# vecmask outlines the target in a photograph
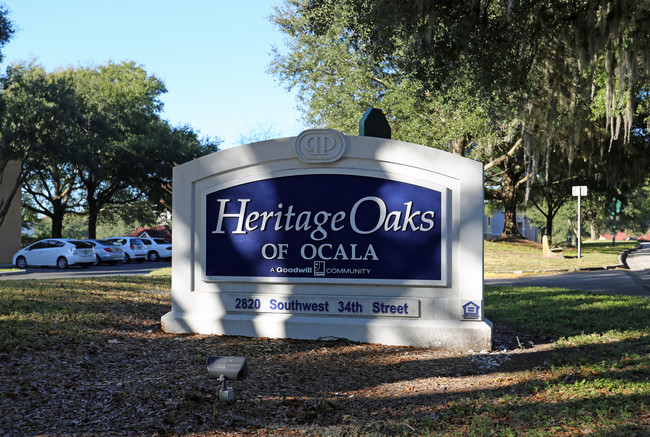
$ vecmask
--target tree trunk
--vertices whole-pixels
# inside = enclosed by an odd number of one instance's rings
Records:
[[[0,169],[0,185],[4,185],[5,190],[5,197],[0,200],[0,225],[1,225],[12,204],[13,199],[16,194],[20,195],[20,190],[22,182],[21,166],[19,162],[17,165],[15,161],[10,161],[4,165],[4,168]],[[9,180],[9,177],[14,170],[17,170],[17,172],[15,180]]]
[[[550,212],[546,217],[546,234],[548,238],[548,243],[550,244],[552,243],[553,227],[553,221],[554,217]]]
[[[64,216],[60,213],[56,212],[51,216],[52,223],[51,230],[52,238],[62,238],[63,220]]]
[[[517,227],[517,189],[516,182],[509,170],[503,173],[502,198],[505,217],[504,229],[500,238],[506,238],[510,237],[523,238],[520,233]]]
[[[91,239],[96,239],[96,231],[98,215],[96,209],[92,210],[91,211],[89,207],[88,220],[88,238]]]
[[[95,198],[95,191],[94,187],[86,185],[87,189],[87,195],[88,221],[88,239],[96,239],[96,230],[99,210],[98,203]]]
[[[467,137],[461,137],[463,138],[456,139],[452,141],[452,153],[458,155],[463,156],[464,158],[467,145]]]

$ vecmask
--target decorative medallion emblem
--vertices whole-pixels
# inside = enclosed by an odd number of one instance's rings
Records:
[[[345,150],[345,138],[343,134],[333,129],[315,129],[302,132],[296,139],[295,150],[298,158],[307,163],[325,163],[334,162],[338,160],[342,157]]]

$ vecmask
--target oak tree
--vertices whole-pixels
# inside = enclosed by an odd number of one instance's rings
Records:
[[[542,169],[559,165],[570,166],[577,155],[592,153],[590,158],[606,163],[612,150],[628,151],[642,89],[647,83],[650,4],[648,0],[611,1],[599,0],[538,2],[530,0],[511,1],[485,0],[396,2],[388,0],[290,0],[272,17],[287,36],[288,53],[278,52],[271,68],[289,87],[297,87],[308,120],[336,127],[341,116],[353,120],[350,109],[376,102],[393,117],[398,138],[443,148],[485,162],[487,197],[501,201],[507,216],[503,236],[517,235],[516,208]],[[562,142],[561,162],[548,162],[549,148]],[[601,135],[589,135],[596,122],[609,132],[605,141]],[[604,117],[594,116],[593,102],[601,98]],[[589,147],[577,148],[587,141],[593,141]],[[410,131],[399,125],[414,127]]]

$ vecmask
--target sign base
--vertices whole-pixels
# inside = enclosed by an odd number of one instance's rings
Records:
[[[492,323],[486,319],[474,321],[445,320],[372,319],[349,317],[336,317],[283,314],[229,314],[215,318],[215,313],[181,313],[172,311],[162,316],[163,331],[170,333],[190,333],[199,332],[204,334],[225,335],[238,335],[252,337],[289,338],[311,340],[341,338],[364,343],[378,343],[388,345],[438,348],[450,350],[490,350],[492,343]]]

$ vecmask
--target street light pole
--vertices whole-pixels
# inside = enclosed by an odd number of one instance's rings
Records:
[[[612,246],[614,247],[616,242],[615,238],[616,230],[616,218],[617,214],[621,212],[623,207],[622,202],[614,197],[610,204],[609,208],[612,215]]]

